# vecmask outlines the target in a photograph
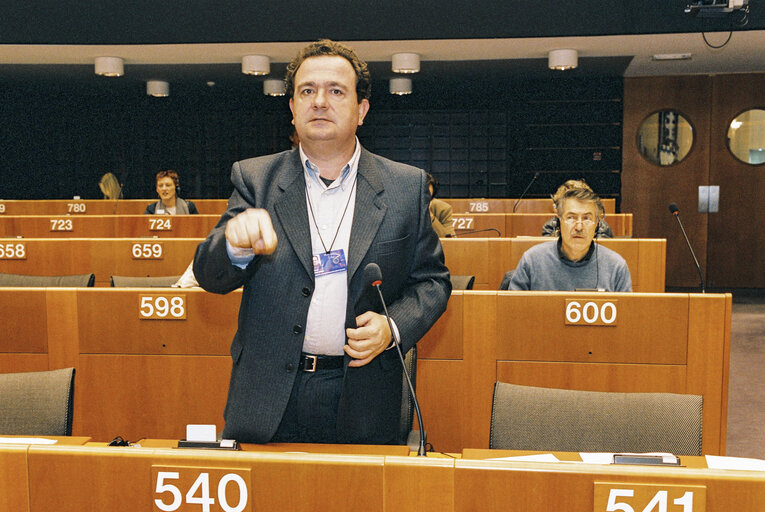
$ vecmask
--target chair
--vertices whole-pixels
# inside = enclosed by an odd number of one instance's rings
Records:
[[[409,445],[412,450],[416,451],[419,446],[419,432],[412,430],[414,420],[413,416],[415,412],[414,407],[414,402],[411,397],[408,385],[406,380],[406,376],[402,374],[402,394],[401,411],[399,431],[399,444]],[[417,348],[415,344],[406,354],[404,358],[406,368],[409,373],[413,386],[416,391],[416,376]]]
[[[504,275],[500,285],[499,290],[509,290],[510,282],[512,278],[514,271],[514,269],[506,272]]]
[[[57,370],[37,372],[0,374],[0,435],[65,436],[71,436],[72,430],[75,368],[66,368]]]
[[[497,382],[494,389],[491,423],[490,448],[526,450],[589,452],[666,452],[685,455],[701,455],[702,443],[702,418],[703,396],[663,393],[632,393],[598,392],[533,387]]]
[[[450,275],[450,278],[453,290],[472,290],[475,278],[475,275]]]
[[[0,273],[0,287],[94,287],[95,275],[91,274],[52,276],[47,276],[25,275]]]
[[[111,287],[169,287],[176,283],[180,279],[180,275],[175,276],[151,276],[141,277],[119,276],[110,276]]]

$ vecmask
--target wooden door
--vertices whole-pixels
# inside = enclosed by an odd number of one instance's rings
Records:
[[[677,222],[667,207],[674,201],[679,206],[681,219],[702,268],[706,268],[707,214],[698,213],[698,187],[707,184],[709,179],[709,140],[711,79],[705,76],[626,78],[624,84],[624,95],[622,195],[621,212],[633,213],[633,237],[667,238],[666,284],[672,287],[695,287],[699,285],[699,276]],[[661,110],[673,110],[682,114],[692,125],[695,140],[689,153],[682,161],[671,166],[662,167],[650,162],[639,153],[636,136],[642,121],[650,114]]]
[[[735,158],[728,149],[727,134],[731,121],[743,111],[753,108],[765,109],[765,74],[720,75],[714,78],[712,88],[712,118],[710,148],[710,185],[720,185],[719,213],[709,213],[709,232],[707,246],[707,275],[711,287],[756,288],[765,288],[765,164],[749,165]]]

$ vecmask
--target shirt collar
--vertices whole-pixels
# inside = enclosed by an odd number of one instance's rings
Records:
[[[583,266],[587,264],[590,260],[593,254],[595,247],[595,241],[591,242],[590,246],[587,252],[583,258],[577,261],[573,261],[568,258],[564,252],[562,248],[562,240],[560,235],[557,240],[557,249],[558,255],[561,261],[566,265],[575,267],[579,266]]]
[[[355,141],[355,147],[354,152],[351,158],[341,171],[340,179],[332,183],[332,187],[340,187],[344,189],[346,185],[352,183],[354,180],[347,180],[348,176],[355,175],[359,163],[361,148],[358,138],[356,136]],[[307,180],[311,180],[325,189],[330,188],[320,179],[319,170],[310,160],[304,152],[301,143],[299,146],[299,152],[305,175]]]

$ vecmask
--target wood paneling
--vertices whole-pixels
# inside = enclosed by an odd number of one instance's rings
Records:
[[[47,238],[135,238],[139,237],[160,238],[204,238],[218,222],[219,215],[201,215],[154,216],[146,215],[106,215],[48,216],[42,215],[0,216],[0,237]],[[160,219],[169,223],[169,227],[157,227],[153,224]],[[58,226],[64,226],[66,230],[51,231],[52,221],[56,222]]]

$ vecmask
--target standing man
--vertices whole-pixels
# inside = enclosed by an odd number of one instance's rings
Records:
[[[550,290],[571,291],[579,289],[600,290],[614,292],[632,292],[630,272],[625,260],[616,252],[593,242],[599,222],[605,212],[598,196],[589,189],[579,188],[566,190],[556,204],[560,233],[558,240],[539,244],[532,247],[523,254],[509,282],[509,290]]]
[[[451,287],[440,244],[429,222],[427,182],[424,171],[384,159],[361,148],[355,134],[369,110],[370,77],[365,63],[349,47],[325,39],[305,47],[288,65],[286,79],[294,125],[300,141],[298,149],[234,163],[232,170],[233,193],[218,225],[196,251],[193,270],[203,289],[224,294],[244,285],[237,332],[231,346],[233,365],[226,407],[224,437],[249,442],[397,443],[402,383],[401,369],[387,322],[376,290],[364,279],[364,266],[377,262],[383,273],[382,291],[405,353],[425,334],[445,310]]]

